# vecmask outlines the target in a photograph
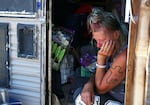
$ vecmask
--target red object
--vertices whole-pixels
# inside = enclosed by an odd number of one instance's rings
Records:
[[[92,6],[92,5],[84,3],[82,4],[80,4],[80,6],[76,11],[76,13],[90,13],[93,7]]]

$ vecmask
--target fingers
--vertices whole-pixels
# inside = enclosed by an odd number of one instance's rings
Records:
[[[111,56],[114,50],[115,46],[115,41],[111,40],[104,42],[101,48],[99,53],[106,56]]]
[[[93,95],[90,97],[89,98],[87,101],[88,102],[87,105],[93,105],[94,103],[94,95]]]
[[[82,93],[81,97],[82,101],[87,105],[93,105],[94,99],[94,95],[89,94],[85,94],[83,95]]]
[[[91,101],[91,105],[93,105],[94,104],[94,100],[95,96],[93,94]]]
[[[106,48],[108,51],[108,56],[111,56],[114,51],[115,45],[115,41],[112,41],[112,39],[109,43],[108,47]]]

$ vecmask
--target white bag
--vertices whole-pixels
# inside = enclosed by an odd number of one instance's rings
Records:
[[[81,95],[79,94],[76,99],[75,101],[75,105],[86,105],[81,99]],[[100,96],[95,96],[94,103],[93,105],[100,105]]]
[[[122,105],[120,102],[111,100],[109,100],[103,105]]]

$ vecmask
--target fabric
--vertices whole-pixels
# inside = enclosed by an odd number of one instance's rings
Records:
[[[62,89],[61,80],[61,75],[60,71],[58,71],[52,70],[52,92],[60,99],[65,97],[64,93]]]
[[[61,105],[59,100],[57,96],[53,93],[52,94],[52,105]]]
[[[109,92],[111,96],[123,103],[124,102],[125,90],[125,81],[124,81],[115,88],[111,91]]]
[[[99,96],[100,96],[100,105],[104,105],[108,100],[119,101],[115,99],[108,93],[106,94],[95,94]],[[75,100],[77,96],[81,93],[82,89],[82,87],[78,88],[74,93],[73,96],[73,100]]]
[[[88,15],[91,11],[93,7],[92,5],[84,3],[82,3],[79,8],[74,12],[79,13],[88,13]]]

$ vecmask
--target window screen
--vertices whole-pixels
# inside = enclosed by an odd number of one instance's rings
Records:
[[[9,56],[9,51],[7,45],[9,44],[8,40],[9,42],[8,35],[8,24],[6,23],[0,23],[0,87],[7,87],[9,84],[9,74],[8,70],[9,72],[8,68],[9,64],[9,60],[7,59],[9,59],[8,54]]]
[[[36,30],[35,25],[22,24],[18,24],[17,26],[18,46],[18,57],[32,58],[36,58],[37,56],[37,43],[35,30],[35,28]]]

